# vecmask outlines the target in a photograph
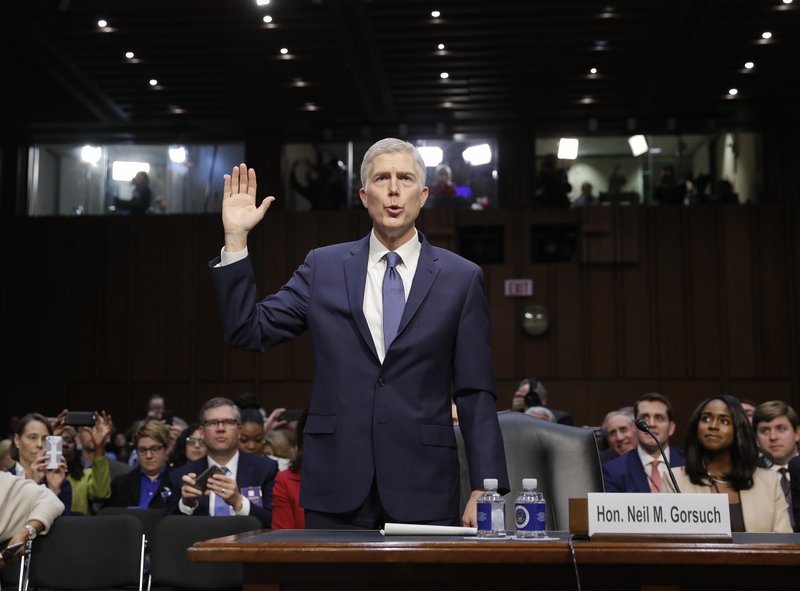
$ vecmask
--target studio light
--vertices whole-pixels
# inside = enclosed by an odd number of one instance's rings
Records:
[[[492,152],[490,146],[487,144],[479,144],[467,148],[462,152],[462,156],[466,162],[473,166],[478,166],[490,163],[492,159]]]
[[[575,160],[578,154],[579,142],[578,138],[560,138],[557,157],[563,160]]]
[[[442,148],[434,146],[425,146],[421,147],[417,147],[425,163],[426,167],[434,167],[439,165],[443,159],[443,152]]]
[[[150,173],[150,164],[146,162],[126,161],[117,160],[112,163],[112,179],[115,181],[128,182],[132,180],[138,172],[142,171],[146,173]]]
[[[168,154],[171,162],[176,164],[180,164],[186,162],[187,152],[185,146],[171,146],[168,150]]]
[[[92,164],[96,164],[100,160],[102,153],[102,148],[89,145],[85,145],[81,150],[80,156],[81,160],[85,163]]]
[[[637,157],[648,152],[649,148],[647,141],[644,135],[639,134],[628,137],[628,142],[633,156]]]

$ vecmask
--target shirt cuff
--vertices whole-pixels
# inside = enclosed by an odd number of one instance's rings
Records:
[[[242,516],[250,515],[250,501],[246,496],[242,495],[242,505],[239,511],[234,511],[235,515]]]
[[[234,253],[228,253],[223,246],[221,250],[220,257],[220,263],[215,266],[220,267],[232,264],[244,259],[248,256],[248,251],[247,246],[241,251]]]
[[[194,511],[196,507],[190,507],[184,503],[182,499],[181,499],[178,506],[181,513],[188,515],[193,515]]]

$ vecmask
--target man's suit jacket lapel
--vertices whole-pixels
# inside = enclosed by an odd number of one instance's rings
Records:
[[[416,313],[428,294],[439,272],[440,268],[438,264],[438,259],[435,255],[432,248],[423,235],[419,232],[419,238],[421,243],[421,247],[419,259],[408,300],[406,303],[398,330],[398,339],[405,328]]]
[[[646,473],[643,465],[636,449],[634,449],[629,454],[629,462],[630,472],[634,480],[638,492],[650,492],[650,488]]]
[[[369,349],[377,359],[377,353],[363,310],[364,293],[366,281],[367,266],[369,257],[369,234],[363,239],[356,243],[344,263],[345,280],[349,304],[352,316],[362,338]]]

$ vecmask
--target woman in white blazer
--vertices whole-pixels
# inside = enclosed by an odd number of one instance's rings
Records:
[[[681,492],[728,494],[732,531],[761,532],[792,532],[788,509],[777,474],[773,471],[757,467],[758,454],[753,429],[739,401],[732,396],[722,395],[705,400],[696,408],[689,422],[685,448],[686,464],[675,472]]]

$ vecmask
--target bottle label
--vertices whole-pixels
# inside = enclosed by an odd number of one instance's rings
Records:
[[[545,503],[525,503],[515,505],[515,525],[517,530],[530,531],[544,531],[546,528],[546,507]]]
[[[492,507],[491,503],[485,502],[477,502],[477,530],[492,531]]]

